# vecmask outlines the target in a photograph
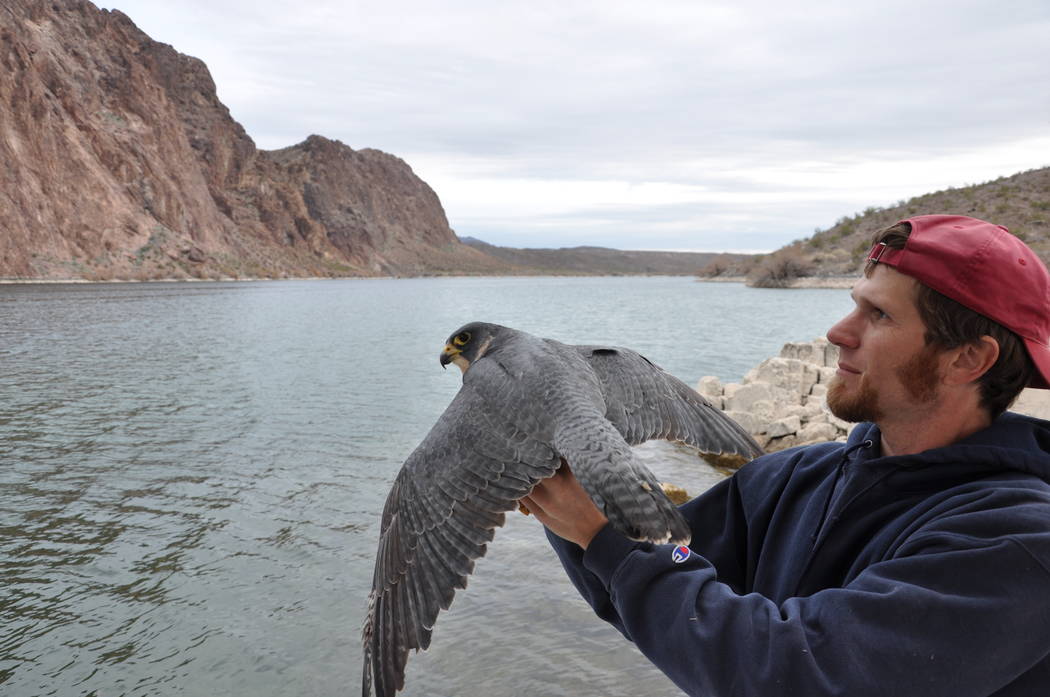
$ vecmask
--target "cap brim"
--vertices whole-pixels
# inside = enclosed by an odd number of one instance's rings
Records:
[[[1050,389],[1050,347],[1046,344],[1041,343],[1024,337],[1024,342],[1030,357],[1035,365],[1035,370],[1029,383],[1028,387],[1040,389]]]

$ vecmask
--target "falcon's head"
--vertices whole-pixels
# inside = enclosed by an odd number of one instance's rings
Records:
[[[473,322],[460,328],[447,339],[446,344],[440,356],[440,362],[443,368],[450,363],[455,363],[464,374],[473,362],[481,358],[491,347],[492,343],[505,328],[499,325],[482,322]]]

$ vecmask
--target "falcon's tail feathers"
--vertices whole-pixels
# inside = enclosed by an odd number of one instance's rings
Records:
[[[676,506],[671,502],[658,484],[653,484],[648,481],[652,476],[646,471],[649,476],[642,480],[629,476],[618,475],[619,483],[604,482],[602,489],[612,489],[619,492],[634,491],[634,496],[618,494],[615,501],[604,500],[603,512],[615,528],[632,539],[660,544],[669,543],[688,545],[691,540],[691,529]]]

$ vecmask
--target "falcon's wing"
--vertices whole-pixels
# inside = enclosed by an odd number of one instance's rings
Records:
[[[606,404],[606,416],[629,444],[634,445],[656,438],[683,442],[707,453],[735,453],[751,459],[764,452],[744,429],[688,386],[631,349],[590,346],[577,346],[576,348],[599,377]]]
[[[560,459],[549,446],[516,429],[500,412],[513,413],[514,404],[495,404],[483,398],[476,386],[480,381],[508,383],[507,376],[484,360],[471,366],[469,378],[422,443],[409,456],[395,480],[384,509],[372,589],[363,633],[364,655],[362,696],[370,697],[373,686],[378,697],[390,697],[403,686],[408,651],[428,648],[433,626],[441,609],[448,609],[457,588],[465,588],[476,559],[483,556],[496,528],[504,523],[504,512],[513,509],[538,481],[555,473]],[[512,401],[513,385],[485,392]]]

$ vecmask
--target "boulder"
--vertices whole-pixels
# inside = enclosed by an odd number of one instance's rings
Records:
[[[798,401],[801,396],[808,395],[811,387],[818,382],[818,366],[795,358],[774,357],[765,360],[758,366],[750,371],[744,379],[745,383],[763,382],[770,385],[780,400],[787,401]]]
[[[827,384],[834,378],[837,372],[837,367],[822,367],[818,369],[818,384]]]
[[[827,346],[831,344],[825,338],[818,338],[811,342],[789,342],[784,345],[780,353],[780,357],[786,358],[795,359],[821,367],[827,366]]]
[[[720,380],[714,376],[703,376],[698,383],[696,389],[698,393],[718,408],[724,408],[723,401],[723,386]]]
[[[770,385],[765,382],[749,382],[734,390],[732,395],[726,398],[726,409],[734,411],[752,411],[755,402],[767,402],[770,406],[770,416],[772,416],[774,395]]]
[[[800,442],[824,442],[836,439],[839,435],[838,429],[832,424],[825,422],[813,422],[804,426],[797,434]]]
[[[730,410],[725,413],[747,431],[754,436],[758,436],[764,433],[767,427],[767,423],[749,412],[737,411]]]
[[[777,438],[788,435],[797,433],[802,429],[800,417],[792,415],[775,421],[769,424],[764,434],[771,438]]]
[[[808,398],[804,404],[796,404],[790,405],[783,409],[780,416],[798,416],[804,425],[814,420],[821,420],[824,413],[823,405],[817,400],[810,401]]]
[[[827,341],[823,351],[825,352],[823,365],[827,367],[837,367],[839,359],[839,347]]]

